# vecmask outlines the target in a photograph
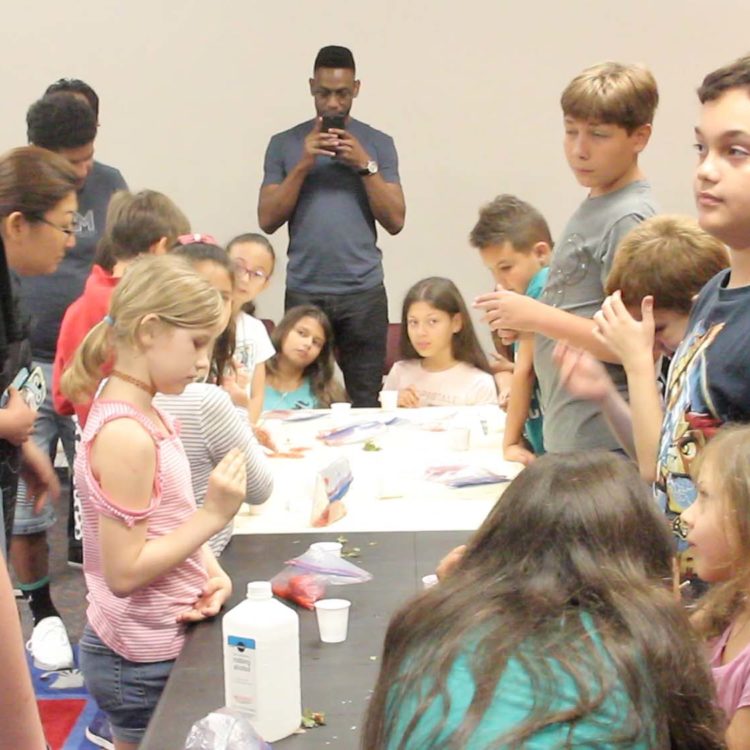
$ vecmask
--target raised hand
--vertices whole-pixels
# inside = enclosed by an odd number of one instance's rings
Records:
[[[219,516],[223,519],[222,525],[226,524],[234,517],[245,498],[246,488],[246,475],[245,454],[238,448],[234,448],[226,454],[210,475],[204,505],[204,510]]]
[[[612,350],[620,359],[626,369],[635,364],[646,362],[653,362],[653,352],[655,332],[655,326],[653,314],[653,296],[644,297],[641,304],[642,319],[639,321],[631,314],[622,301],[619,289],[604,300],[601,308],[594,316],[595,323],[594,336]]]

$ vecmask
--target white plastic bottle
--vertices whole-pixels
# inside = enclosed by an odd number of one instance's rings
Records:
[[[247,584],[247,599],[224,615],[222,623],[224,666],[225,704],[245,714],[265,742],[274,742],[291,734],[299,727],[301,718],[300,664],[299,653],[299,617],[292,609],[273,598],[270,581],[258,581]]]

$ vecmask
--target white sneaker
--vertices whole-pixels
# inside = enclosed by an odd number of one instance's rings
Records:
[[[74,660],[73,653],[66,629],[60,617],[45,617],[34,627],[31,637],[26,646],[31,653],[35,667],[48,671],[54,671],[70,669],[74,668]]]

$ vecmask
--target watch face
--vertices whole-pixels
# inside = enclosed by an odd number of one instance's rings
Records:
[[[369,161],[367,165],[367,170],[369,174],[374,174],[378,172],[378,166],[377,162],[373,161]]]

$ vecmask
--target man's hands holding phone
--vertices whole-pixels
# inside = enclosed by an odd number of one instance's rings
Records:
[[[316,117],[312,131],[305,137],[303,159],[308,167],[311,168],[317,156],[326,156],[332,158],[356,170],[364,168],[371,159],[358,140],[348,131],[343,128],[343,124],[335,122],[332,118]],[[342,125],[342,127],[332,127],[326,130],[330,123]]]

